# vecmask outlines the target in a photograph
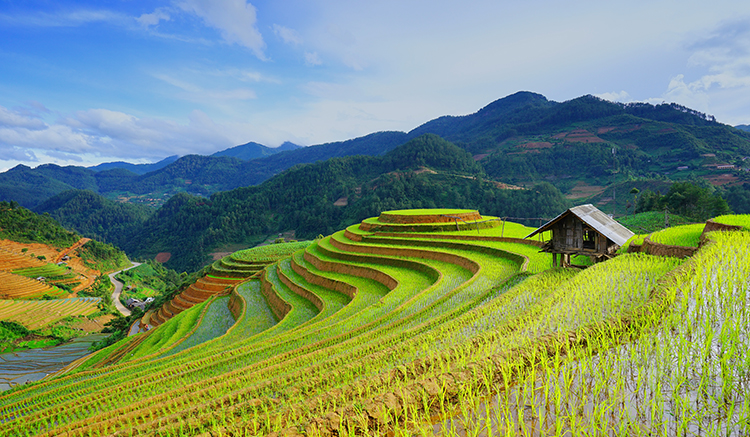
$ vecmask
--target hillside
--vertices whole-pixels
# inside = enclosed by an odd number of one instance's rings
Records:
[[[241,244],[250,246],[283,232],[293,231],[296,239],[311,239],[320,234],[329,234],[340,228],[356,223],[385,209],[452,207],[465,206],[481,209],[491,215],[528,218],[553,217],[568,205],[558,190],[548,184],[541,184],[530,190],[510,190],[500,183],[482,178],[479,168],[469,153],[434,135],[425,135],[414,139],[382,156],[376,157],[357,156],[331,159],[319,163],[297,166],[259,185],[214,194],[208,198],[180,194],[172,198],[160,209],[144,222],[140,231],[130,236],[122,247],[135,256],[151,258],[160,253],[171,253],[167,267],[180,271],[195,270],[209,262],[208,253],[215,251],[223,252],[223,246]]]
[[[34,211],[40,214],[46,213],[68,228],[74,229],[86,237],[93,238],[110,243],[117,246],[122,246],[130,236],[139,231],[143,223],[152,213],[152,209],[142,205],[117,202],[105,198],[89,190],[68,190],[48,199],[36,207]]]
[[[744,328],[750,324],[743,290],[750,266],[750,242],[747,231],[709,233],[709,242],[687,260],[636,253],[625,254],[585,269],[550,269],[550,255],[538,252],[538,243],[517,240],[533,229],[463,209],[391,211],[338,231],[265,268],[261,277],[233,287],[226,296],[221,289],[154,329],[123,340],[86,358],[55,378],[0,394],[0,416],[5,432],[20,435],[217,435],[342,436],[523,434],[560,435],[584,434],[740,436],[748,432],[747,340]],[[469,229],[455,231],[452,218],[462,216]],[[727,217],[721,223],[747,223],[747,218]],[[723,322],[720,336],[714,329],[715,320]]]
[[[65,229],[48,215],[38,215],[14,203],[0,202],[0,332],[0,353],[51,346],[101,330],[104,324],[112,318],[109,309],[110,283],[100,277],[104,273],[130,264],[125,254],[111,246],[81,236]],[[0,390],[8,381],[25,376],[9,368],[20,364],[7,364],[10,360],[2,359]],[[44,362],[55,352],[50,352]],[[48,365],[54,367],[54,361]]]

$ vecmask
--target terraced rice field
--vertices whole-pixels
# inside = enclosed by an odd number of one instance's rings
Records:
[[[43,281],[2,271],[0,271],[0,299],[39,299],[46,296],[54,298],[65,298],[69,297],[69,293],[57,287],[50,285]]]
[[[142,323],[158,326],[178,314],[211,297],[228,294],[231,289],[244,280],[260,275],[265,267],[282,258],[289,256],[295,251],[308,246],[311,242],[295,242],[297,243],[275,244],[253,248],[236,252],[213,263],[210,272],[183,291],[159,309],[146,315]]]
[[[0,300],[0,320],[7,320],[19,323],[31,330],[38,329],[69,316],[84,316],[92,314],[98,311],[98,305],[101,298],[87,297],[82,298],[73,298],[49,300]]]
[[[688,261],[631,253],[583,270],[548,269],[552,260],[535,245],[493,238],[475,238],[477,230],[454,233],[370,232],[357,225],[317,241],[265,267],[259,275],[238,282],[227,297],[214,297],[179,313],[151,331],[126,339],[77,363],[60,376],[0,395],[0,435],[161,435],[387,436],[398,435],[747,435],[750,401],[746,400],[748,364],[747,314],[750,237],[742,232],[724,233]],[[224,332],[230,317],[220,305],[225,301],[235,322]]]

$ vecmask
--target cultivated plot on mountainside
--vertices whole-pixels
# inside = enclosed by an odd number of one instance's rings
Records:
[[[149,353],[101,369],[84,362],[76,373],[0,397],[0,418],[11,432],[110,434],[118,430],[133,434],[158,431],[164,435],[194,435],[213,433],[352,435],[512,432],[561,436],[582,429],[589,433],[643,433],[647,429],[668,434],[741,435],[747,431],[748,404],[741,376],[748,351],[746,335],[738,327],[748,326],[746,284],[735,281],[747,277],[749,243],[745,233],[722,233],[689,261],[631,253],[585,269],[549,269],[551,256],[525,257],[519,246],[538,251],[535,245],[502,241],[382,235],[350,228],[315,242],[284,261],[268,266],[261,277],[240,285],[230,299],[241,299],[244,309],[227,333],[163,358],[158,357],[198,331],[195,326],[208,320],[187,317],[194,307],[147,334]],[[729,322],[721,333],[713,329],[718,321]],[[95,363],[108,359],[106,353],[90,358]],[[51,402],[31,403],[28,399],[47,399]],[[113,347],[130,345],[137,336]],[[76,402],[55,402],[62,397]]]

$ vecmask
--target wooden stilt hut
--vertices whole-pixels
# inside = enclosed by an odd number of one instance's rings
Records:
[[[571,264],[571,255],[582,255],[589,256],[593,262],[600,262],[615,256],[617,250],[635,234],[592,205],[587,204],[568,209],[524,238],[528,239],[544,231],[551,231],[552,237],[542,247],[541,251],[552,253],[554,267],[558,266],[558,255],[560,265],[568,268]]]

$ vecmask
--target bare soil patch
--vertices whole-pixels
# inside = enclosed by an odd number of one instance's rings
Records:
[[[232,254],[234,252],[214,252],[209,254],[210,257],[211,255],[212,260],[215,261],[219,260],[227,256]]]
[[[416,174],[420,174],[424,173],[433,174],[437,174],[437,172],[429,168],[425,167],[421,167],[417,170],[413,172]]]
[[[341,206],[339,207],[347,206],[348,204],[348,197],[340,197],[340,198],[336,200],[333,204],[335,206]]]
[[[579,181],[571,190],[571,192],[564,197],[571,199],[575,199],[586,198],[601,193],[605,190],[604,186],[589,185],[582,181]]]
[[[606,142],[594,134],[586,130],[582,129],[577,129],[567,132],[563,132],[555,135],[551,138],[560,139],[570,142],[595,143]]]
[[[720,186],[732,184],[737,183],[738,177],[732,174],[728,173],[726,174],[707,176],[705,179],[709,181],[712,185],[716,186]]]
[[[487,153],[483,153],[485,154],[478,154],[473,156],[473,158],[475,161],[479,161],[488,156],[490,155]]]
[[[164,263],[168,261],[171,257],[171,253],[169,252],[161,252],[156,255],[155,260],[156,261],[160,263]]]

